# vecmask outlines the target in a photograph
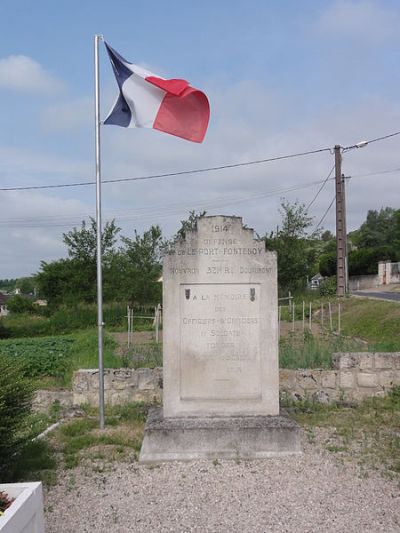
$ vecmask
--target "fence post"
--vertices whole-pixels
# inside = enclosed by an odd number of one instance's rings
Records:
[[[295,304],[293,300],[292,307],[292,330],[294,333],[295,329]]]
[[[161,307],[159,303],[155,308],[155,332],[156,342],[158,345],[159,341],[159,329],[160,321]]]
[[[303,333],[305,330],[305,303],[303,300],[302,305],[302,321]]]
[[[322,302],[321,304],[321,329],[323,329],[324,323],[324,306]]]
[[[134,310],[133,306],[130,310],[130,317],[131,315],[130,322],[130,345],[133,346],[133,330],[134,314]]]
[[[330,331],[334,330],[333,329],[332,322],[332,315],[331,302],[328,302],[329,315],[330,325]]]
[[[338,306],[338,332],[340,335],[341,331],[341,303],[339,303]]]
[[[312,331],[312,303],[310,300],[309,307],[309,327],[311,333]]]

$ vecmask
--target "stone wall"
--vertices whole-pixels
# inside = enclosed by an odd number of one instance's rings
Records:
[[[162,397],[162,368],[148,369],[150,368],[141,368],[136,370],[124,368],[122,369],[106,369],[104,372],[104,389],[105,403],[113,405],[131,401],[160,402]],[[74,372],[73,381],[73,404],[78,405],[86,403],[93,406],[97,406],[99,399],[99,377],[97,369],[87,369]]]
[[[400,386],[400,352],[392,353],[376,353],[361,352],[357,353],[337,353],[333,355],[333,370],[316,369],[308,370],[280,369],[280,397],[292,400],[301,400],[308,399],[326,403],[338,400],[349,402],[358,402],[365,398],[375,396],[384,396],[393,386]],[[138,370],[126,369],[106,369],[104,378],[105,390],[105,403],[113,405],[133,401],[162,402],[162,368],[149,369],[143,368]],[[98,406],[98,370],[90,369],[74,372],[72,391],[37,391],[34,406],[37,410],[46,410],[55,400],[65,407],[76,406],[87,403],[93,406]]]
[[[295,400],[309,399],[325,403],[329,403],[336,400],[340,400],[352,402],[358,402],[368,397],[383,396],[392,388],[400,385],[400,353],[373,353],[361,352],[357,353],[336,353],[333,357],[333,370],[300,370],[280,369],[280,386],[281,396]]]

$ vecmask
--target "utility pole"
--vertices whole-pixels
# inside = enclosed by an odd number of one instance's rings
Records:
[[[337,261],[337,296],[344,296],[346,292],[347,278],[346,274],[347,270],[346,259],[347,261],[346,224],[345,201],[345,183],[341,168],[342,159],[341,152],[341,146],[335,145],[334,151],[335,155],[335,163],[336,207],[336,239]]]

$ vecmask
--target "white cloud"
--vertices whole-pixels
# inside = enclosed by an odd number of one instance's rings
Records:
[[[60,180],[69,181],[75,177],[88,177],[93,174],[92,165],[83,161],[75,160],[57,155],[30,149],[10,146],[0,146],[0,157],[1,161],[0,176],[2,182],[2,186],[36,185],[43,184],[50,179],[52,183],[60,182]]]
[[[67,199],[53,195],[49,195],[32,191],[26,192],[19,191],[0,194],[0,231],[2,235],[1,242],[1,259],[0,278],[29,275],[38,271],[41,260],[50,261],[65,256],[65,247],[62,241],[62,233],[69,230],[74,225],[78,224],[82,217],[90,211],[84,203],[76,199]]]
[[[354,40],[359,40],[373,42],[380,42],[391,38],[398,33],[399,18],[398,14],[376,1],[364,0],[340,0],[330,5],[322,14],[317,24],[319,31],[324,34],[332,34],[349,37]]]
[[[37,62],[33,59],[24,55],[11,55],[4,58],[0,58],[0,87],[25,92],[33,92],[50,94],[64,89],[64,84],[49,73]]]
[[[94,111],[93,100],[89,98],[81,98],[76,100],[50,106],[45,109],[41,118],[41,124],[46,131],[54,131],[73,130],[88,126],[90,126],[94,119],[93,117]]]

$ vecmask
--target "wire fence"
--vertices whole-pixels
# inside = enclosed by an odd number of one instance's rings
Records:
[[[286,297],[289,301],[288,305],[278,305],[278,324],[279,338],[282,333],[282,322],[289,326],[291,332],[300,331],[304,332],[307,330],[312,333],[318,328],[323,331],[335,332],[341,335],[342,327],[342,316],[343,306],[342,302],[334,301],[330,301],[323,303],[308,301],[295,302],[293,297]]]

